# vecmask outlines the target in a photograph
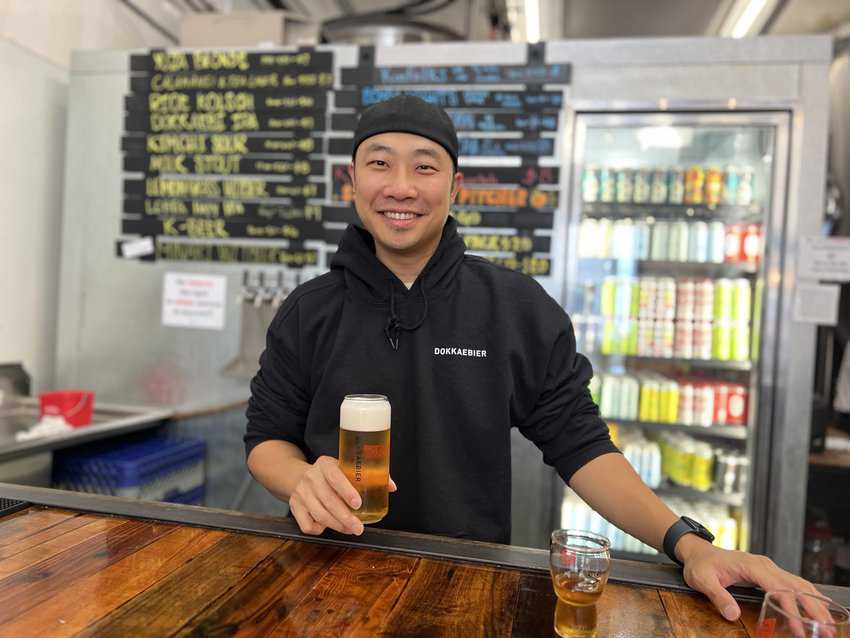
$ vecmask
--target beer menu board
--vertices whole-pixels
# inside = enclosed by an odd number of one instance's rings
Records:
[[[121,234],[153,237],[153,251],[142,259],[268,263],[292,267],[321,266],[321,246],[325,239],[320,202],[326,197],[324,140],[321,136],[327,126],[328,93],[334,86],[333,52],[303,49],[291,52],[207,51],[183,52],[156,51],[130,57],[130,92],[125,98],[124,135],[122,142],[124,178]]]
[[[140,259],[246,262],[326,268],[347,223],[357,222],[347,170],[359,110],[404,92],[445,107],[458,130],[463,186],[452,210],[469,250],[529,275],[551,274],[551,237],[555,210],[560,206],[560,171],[554,154],[564,96],[561,85],[569,83],[570,65],[546,65],[542,45],[530,45],[526,65],[375,67],[373,47],[360,47],[358,66],[335,70],[332,51],[301,49],[292,52],[208,51],[184,52],[155,51],[130,57],[130,92],[124,99],[123,168],[125,172],[122,225],[118,253],[123,256],[122,242],[150,236],[153,252]]]

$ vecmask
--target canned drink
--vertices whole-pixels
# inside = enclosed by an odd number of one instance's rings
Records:
[[[616,188],[615,177],[611,168],[604,167],[599,170],[598,176],[599,184],[599,201],[606,203],[611,203],[615,201]]]
[[[578,253],[580,258],[597,257],[597,253],[599,244],[598,237],[599,233],[599,229],[597,220],[592,218],[584,218],[581,222],[579,230],[579,238]]]
[[[687,425],[694,425],[694,410],[695,388],[692,382],[688,381],[680,381],[679,386],[680,397],[679,402],[678,422]]]
[[[706,171],[705,178],[705,202],[708,207],[714,208],[720,204],[722,195],[723,185],[723,174],[719,167],[711,167]]]
[[[596,352],[599,330],[598,320],[595,318],[589,318],[585,320],[584,331],[584,353],[588,354],[592,354]]]
[[[714,280],[707,278],[695,282],[694,307],[694,320],[710,321],[713,317],[714,313],[715,284]]]
[[[692,359],[694,356],[693,337],[694,327],[693,322],[689,320],[676,320],[675,325],[674,357],[681,359]]]
[[[666,169],[656,168],[652,174],[651,190],[650,199],[652,203],[659,204],[667,203],[668,183],[668,174]]]
[[[650,226],[645,220],[639,220],[634,225],[634,235],[635,243],[633,251],[635,258],[639,260],[648,260],[650,257]]]
[[[737,195],[740,176],[737,167],[730,165],[726,167],[723,191],[723,205],[735,205],[737,202]]]
[[[628,316],[632,319],[638,318],[640,313],[640,278],[631,277],[627,279],[630,290],[630,303]]]
[[[682,221],[675,221],[671,223],[669,236],[668,257],[670,261],[684,262],[688,261],[689,249],[689,226],[688,222]]]
[[[609,257],[611,254],[611,246],[613,239],[613,221],[609,218],[600,218],[598,221],[598,241],[596,253],[598,257],[605,258]]]
[[[675,329],[675,322],[672,320],[657,320],[655,324],[654,345],[654,350],[655,356],[663,358],[672,358],[674,355]]]
[[[675,167],[671,169],[668,174],[668,190],[667,195],[669,204],[683,204],[685,197],[685,174],[682,168]]]
[[[745,227],[741,243],[741,253],[740,260],[752,264],[758,264],[761,258],[762,246],[762,235],[761,226],[756,224],[750,224]]]
[[[729,388],[727,415],[727,424],[732,425],[746,425],[748,420],[748,390],[744,385],[738,384],[731,384]]]
[[[600,415],[604,418],[618,418],[619,377],[608,374],[602,376],[601,386]]]
[[[688,261],[704,263],[708,262],[710,257],[709,242],[710,242],[709,227],[707,223],[702,221],[691,222],[689,229],[688,254]]]
[[[600,312],[603,317],[610,318],[615,316],[617,293],[617,278],[613,276],[606,276],[603,280],[601,287]]]
[[[695,165],[688,169],[685,179],[685,190],[684,203],[698,205],[704,203],[705,172],[703,168]]]
[[[629,356],[635,356],[639,354],[638,349],[638,322],[633,319],[627,323],[627,336],[625,350],[625,354]]]
[[[750,328],[748,322],[734,322],[731,327],[731,346],[730,359],[737,361],[747,361],[750,357]]]
[[[634,231],[634,222],[630,219],[618,220],[613,224],[613,231],[612,250],[609,256],[625,259],[632,259],[635,244]]]
[[[709,321],[695,321],[693,328],[693,358],[699,360],[710,360],[712,357],[712,323]]]
[[[640,420],[646,422],[659,422],[660,412],[660,383],[654,378],[648,377],[643,380],[640,389],[640,405],[639,412]]]
[[[725,425],[728,421],[727,410],[728,406],[729,388],[725,383],[714,383],[714,416],[713,420],[715,425]]]
[[[361,508],[352,511],[358,519],[365,524],[375,523],[384,518],[388,512],[388,490],[390,451],[391,406],[386,396],[370,394],[355,394],[345,396],[340,408],[339,439],[339,465],[345,476],[361,497]]]
[[[656,309],[655,316],[660,319],[668,320],[672,321],[676,316],[676,282],[674,278],[670,277],[662,277],[657,279],[656,300]]]
[[[634,203],[647,203],[650,199],[652,179],[652,172],[648,169],[637,169],[634,174],[633,199]]]
[[[732,308],[731,317],[732,321],[749,323],[751,316],[751,290],[750,283],[747,279],[739,278],[732,281],[733,289]]]
[[[642,318],[654,318],[656,311],[657,279],[650,277],[641,277],[638,279],[639,285],[639,303],[638,316]]]
[[[732,359],[733,349],[733,324],[728,321],[714,321],[712,328],[713,333],[712,342],[712,359],[720,361],[727,361]]]
[[[602,334],[600,346],[600,352],[604,355],[610,355],[615,354],[616,338],[616,325],[613,319],[605,318],[602,323]]]
[[[712,386],[706,383],[702,383],[695,386],[694,399],[694,424],[699,426],[708,427],[712,425],[714,414],[714,392]]]
[[[582,196],[584,202],[592,203],[598,201],[600,188],[599,172],[599,168],[595,166],[589,166],[584,169],[582,180]]]
[[[679,386],[677,382],[673,380],[668,379],[662,382],[660,389],[660,421],[664,423],[673,423],[677,422],[680,397]]]
[[[620,380],[620,401],[619,414],[620,418],[634,421],[638,420],[639,406],[639,384],[636,378],[630,375],[623,375]]]
[[[741,224],[726,225],[725,250],[725,261],[736,263],[741,259],[741,255],[743,251],[743,244],[744,226]]]
[[[695,281],[691,279],[679,279],[676,284],[676,318],[682,320],[693,320],[695,317],[695,307],[696,285]]]
[[[754,191],[754,173],[752,169],[753,168],[745,167],[741,172],[736,195],[736,203],[740,206],[748,206],[753,203]]]
[[[653,319],[639,319],[637,323],[637,356],[653,356],[654,331],[654,325],[655,323]]]
[[[708,261],[712,263],[723,263],[725,260],[725,248],[726,227],[721,221],[714,221],[709,224],[708,232],[709,236],[708,244],[709,248],[709,254]]]
[[[629,203],[633,201],[634,181],[634,175],[635,171],[632,169],[624,168],[616,171],[616,199],[617,203]]]
[[[724,321],[731,321],[733,317],[734,286],[733,281],[729,279],[722,278],[715,281],[713,319],[715,322]]]
[[[671,226],[670,222],[662,221],[657,221],[652,224],[651,233],[651,237],[650,256],[653,261],[666,261],[669,257],[669,252],[670,230]]]
[[[621,277],[616,279],[616,290],[614,314],[616,318],[621,319],[629,317],[631,308],[631,294],[632,292],[631,279]]]
[[[706,492],[710,490],[713,484],[713,452],[711,446],[706,443],[697,443],[695,447],[692,465],[690,485],[694,489],[702,492]]]

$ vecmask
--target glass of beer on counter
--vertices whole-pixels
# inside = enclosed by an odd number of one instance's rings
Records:
[[[380,521],[388,513],[388,496],[391,406],[386,396],[373,394],[352,394],[345,397],[340,407],[339,465],[351,484],[358,492],[362,500],[361,507],[353,512],[364,525]]]
[[[597,619],[596,604],[601,595],[607,581],[611,562],[608,538],[589,532],[574,530],[557,530],[551,533],[550,552],[550,570],[557,599],[554,623],[555,633],[564,638],[594,638],[597,634]]]
[[[850,611],[838,605],[829,599],[820,595],[789,590],[774,590],[765,594],[756,633],[757,638],[850,638]]]

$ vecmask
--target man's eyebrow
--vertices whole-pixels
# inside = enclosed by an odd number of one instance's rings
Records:
[[[394,150],[390,146],[376,142],[369,144],[366,148],[366,152],[383,152],[394,153]]]
[[[424,155],[436,159],[440,159],[440,153],[435,149],[427,147],[423,147],[415,150],[413,155]]]

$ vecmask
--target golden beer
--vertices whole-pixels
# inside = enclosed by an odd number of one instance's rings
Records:
[[[550,546],[550,569],[554,590],[558,598],[554,618],[554,629],[557,634],[565,638],[594,638],[597,634],[597,614],[596,605],[606,584],[610,567],[609,543],[606,538],[589,532],[570,530],[556,530],[552,535]]]
[[[347,395],[341,405],[340,414],[339,465],[346,477],[359,494],[362,501],[361,508],[352,511],[363,524],[379,522],[388,513],[388,494],[391,408],[387,398],[382,395]]]

